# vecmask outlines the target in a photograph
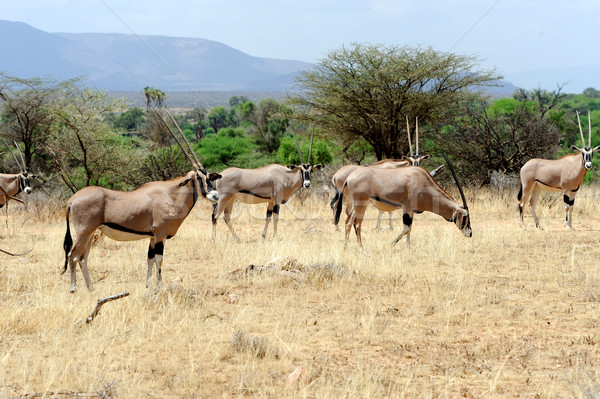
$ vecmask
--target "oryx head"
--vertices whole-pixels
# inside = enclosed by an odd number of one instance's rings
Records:
[[[18,192],[23,192],[28,195],[33,191],[30,185],[30,179],[37,177],[37,175],[28,173],[25,164],[23,155],[19,147],[16,142],[14,142],[15,146],[19,152],[21,163],[20,163],[10,147],[6,141],[3,141],[9,150],[15,161],[19,169],[20,173],[17,174],[18,186]]]
[[[589,134],[588,143],[587,147],[585,140],[582,129],[580,120],[579,111],[576,112],[577,116],[580,134],[583,145],[583,149],[573,145],[569,146],[573,150],[579,151],[582,155],[584,165],[585,169],[589,170],[592,166],[592,159],[593,153],[599,150],[600,146],[594,147],[596,148],[591,148],[591,136],[592,132],[591,127],[591,119],[590,112],[588,109]]]
[[[467,237],[472,237],[472,229],[470,223],[470,216],[465,194],[459,182],[453,166],[445,154],[442,155],[446,161],[457,186],[462,199],[463,205],[455,211],[453,217],[452,221],[456,224],[457,228]]]
[[[309,151],[308,159],[308,163],[305,164],[303,158],[295,131],[293,131],[296,144],[300,159],[300,165],[287,165],[288,168],[294,171],[299,170],[301,174],[302,186],[309,189],[311,183],[310,180],[310,173],[314,170],[320,169],[325,166],[321,164],[311,165],[312,148],[314,137],[315,127],[314,123],[313,126],[310,144]]]
[[[213,186],[212,182],[217,180],[222,177],[220,174],[212,172],[213,173],[207,173],[205,169],[199,169],[196,173],[196,179],[199,185],[201,194],[203,197],[213,202],[218,202],[218,194],[217,190]]]
[[[416,117],[415,136],[415,150],[413,153],[408,116],[406,116],[407,128],[407,133],[410,152],[410,156],[403,156],[402,159],[409,161],[411,166],[419,166],[422,161],[427,159],[431,156],[428,155],[422,156],[419,153],[419,148],[418,125],[418,117]]]

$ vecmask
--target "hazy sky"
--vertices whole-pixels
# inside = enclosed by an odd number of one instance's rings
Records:
[[[485,68],[495,67],[500,74],[517,79],[527,71],[553,68],[596,67],[600,73],[600,0],[336,0],[332,1],[322,0],[171,0],[0,0],[0,19],[25,22],[46,32],[85,33],[89,32],[150,34],[201,38],[218,41],[254,56],[290,59],[315,62],[337,47],[355,42],[430,46],[437,50],[478,56]]]

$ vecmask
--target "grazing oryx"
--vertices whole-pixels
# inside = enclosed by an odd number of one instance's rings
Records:
[[[525,204],[529,202],[531,212],[537,228],[542,228],[535,212],[535,206],[541,191],[562,192],[565,205],[565,222],[568,229],[572,229],[572,212],[576,194],[580,187],[587,172],[592,166],[592,156],[600,147],[591,148],[591,138],[592,134],[590,114],[588,110],[589,132],[588,146],[586,146],[578,111],[577,116],[583,148],[579,148],[573,145],[569,147],[579,153],[566,155],[557,160],[531,159],[523,166],[520,172],[520,190],[518,195],[521,225],[524,229],[523,210]]]
[[[277,227],[280,205],[285,204],[294,193],[302,187],[310,188],[310,174],[313,170],[323,168],[322,164],[310,165],[314,132],[313,128],[308,158],[308,163],[305,164],[296,137],[296,142],[301,164],[284,166],[277,164],[272,164],[256,169],[244,169],[232,167],[221,172],[222,178],[217,184],[217,188],[219,195],[219,201],[214,206],[212,218],[213,228],[213,239],[216,239],[216,225],[219,216],[223,213],[223,217],[233,237],[237,240],[239,239],[234,231],[230,221],[235,197],[247,204],[267,203],[266,221],[262,236],[266,238],[267,230],[272,216],[274,236],[277,237]]]
[[[35,175],[31,175],[27,172],[25,163],[21,152],[16,142],[15,145],[21,156],[22,166],[8,144],[5,141],[5,143],[12,155],[17,165],[21,171],[16,174],[0,174],[0,184],[9,196],[11,198],[22,192],[26,194],[30,194],[32,190],[30,186],[30,178],[38,177]],[[8,199],[4,196],[0,196],[0,208],[7,205]]]
[[[359,245],[362,249],[361,228],[365,211],[370,201],[379,209],[385,211],[391,211],[402,208],[404,228],[400,235],[391,243],[396,244],[403,236],[407,235],[407,247],[410,247],[410,234],[414,213],[420,213],[426,211],[436,213],[448,221],[452,222],[468,237],[472,237],[472,230],[470,224],[470,217],[465,196],[450,162],[446,159],[462,198],[462,205],[452,199],[449,194],[440,187],[426,170],[420,167],[411,167],[392,169],[360,168],[350,175],[346,181],[336,212],[336,220],[340,218],[343,196],[348,195],[348,204],[346,208],[347,217],[345,229],[345,243],[347,244],[350,229],[354,226]]]
[[[214,202],[218,200],[218,194],[210,182],[222,177],[218,174],[206,172],[191,149],[195,159],[191,157],[181,143],[177,140],[187,158],[195,168],[183,176],[167,181],[156,181],[147,183],[130,192],[115,191],[95,186],[86,187],[73,195],[68,201],[66,215],[67,228],[64,243],[66,257],[63,272],[70,266],[71,278],[71,292],[76,292],[76,264],[80,263],[87,287],[91,290],[91,284],[87,264],[93,234],[98,228],[107,236],[118,241],[129,241],[150,238],[146,286],[150,286],[153,264],[157,266],[157,287],[162,283],[161,267],[163,258],[165,240],[174,236],[200,196]],[[69,224],[71,218],[76,232],[75,243],[72,239]]]
[[[401,159],[385,159],[368,166],[372,168],[392,169],[409,166],[419,166],[422,161],[427,159],[431,156],[427,155],[423,156],[419,155],[418,116],[416,119],[416,128],[415,130],[416,144],[415,152],[413,154],[408,117],[406,116],[408,141],[410,150],[410,157],[405,156]],[[357,165],[345,165],[338,170],[332,177],[332,183],[335,189],[335,196],[331,201],[330,206],[335,216],[337,203],[340,197],[345,181],[349,175],[361,166]],[[376,229],[379,229],[383,211],[380,210],[377,222]],[[433,178],[443,167],[443,165],[434,170],[430,173]],[[393,229],[392,215],[392,211],[389,212],[389,223],[390,229]],[[335,222],[336,230],[338,229],[338,223]]]

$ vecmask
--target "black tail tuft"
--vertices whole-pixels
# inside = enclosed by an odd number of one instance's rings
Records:
[[[340,194],[337,189],[337,186],[335,189],[335,195],[331,201],[330,204],[331,209],[335,212],[336,207],[337,203],[338,199],[339,201]]]
[[[72,248],[73,244],[72,235],[71,237],[69,222],[70,207],[68,207],[66,213],[66,225],[67,225],[65,237],[63,245],[63,247],[65,251],[65,261],[64,268],[62,272],[63,275],[66,271],[68,266],[68,260],[69,254]]]
[[[518,194],[517,198],[520,202],[522,198],[523,188],[522,183],[520,186],[520,189],[518,193]]]
[[[336,208],[334,220],[334,224],[337,226],[339,222],[342,210],[343,202],[343,198],[344,190],[346,186],[346,184],[344,184],[344,186],[339,194],[339,199],[338,197]]]

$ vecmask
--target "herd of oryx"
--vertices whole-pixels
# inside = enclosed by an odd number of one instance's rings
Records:
[[[311,172],[324,166],[311,164],[313,132],[308,157],[305,161],[296,140],[301,165],[284,165],[272,164],[256,169],[229,168],[220,173],[207,173],[176,123],[181,137],[170,131],[194,169],[185,175],[168,181],[149,182],[130,192],[116,191],[94,186],[84,188],[76,193],[68,200],[66,210],[66,232],[64,242],[65,260],[63,273],[70,268],[71,292],[76,292],[76,265],[80,264],[87,288],[92,288],[87,263],[94,233],[97,229],[114,240],[125,241],[149,239],[146,285],[150,286],[154,264],[157,271],[157,286],[162,282],[161,270],[165,240],[174,236],[200,196],[213,203],[212,222],[212,236],[216,239],[216,224],[221,213],[232,236],[237,239],[230,221],[235,198],[250,204],[267,203],[266,219],[262,236],[266,237],[268,226],[273,218],[273,231],[276,236],[280,206],[302,187],[310,187]],[[391,212],[402,208],[403,230],[391,244],[397,243],[405,235],[408,247],[414,214],[428,211],[439,215],[456,226],[467,238],[472,236],[469,211],[464,193],[450,161],[444,156],[461,196],[461,203],[454,200],[433,178],[441,166],[430,173],[418,165],[428,156],[419,155],[418,138],[418,119],[415,125],[416,146],[413,152],[407,117],[407,129],[411,155],[400,159],[386,159],[369,166],[347,165],[339,169],[331,179],[336,193],[331,202],[336,228],[345,202],[346,206],[345,244],[354,225],[358,243],[362,247],[361,228],[367,206],[371,202],[380,212],[378,226],[383,211]],[[592,164],[592,156],[600,147],[591,148],[591,121],[588,114],[589,125],[588,146],[585,140],[578,112],[577,115],[583,148],[571,146],[577,153],[567,155],[557,160],[532,159],[523,166],[520,173],[521,187],[518,195],[521,224],[523,226],[523,208],[528,201],[536,226],[541,226],[534,210],[541,190],[563,192],[566,211],[565,221],[568,227],[572,228],[572,212],[575,196]],[[22,166],[13,152],[14,159],[22,172],[15,174],[0,174],[0,209],[11,199],[22,202],[16,195],[31,192],[29,180],[33,175],[28,174],[21,154]],[[71,224],[75,232],[75,240],[71,234]]]

